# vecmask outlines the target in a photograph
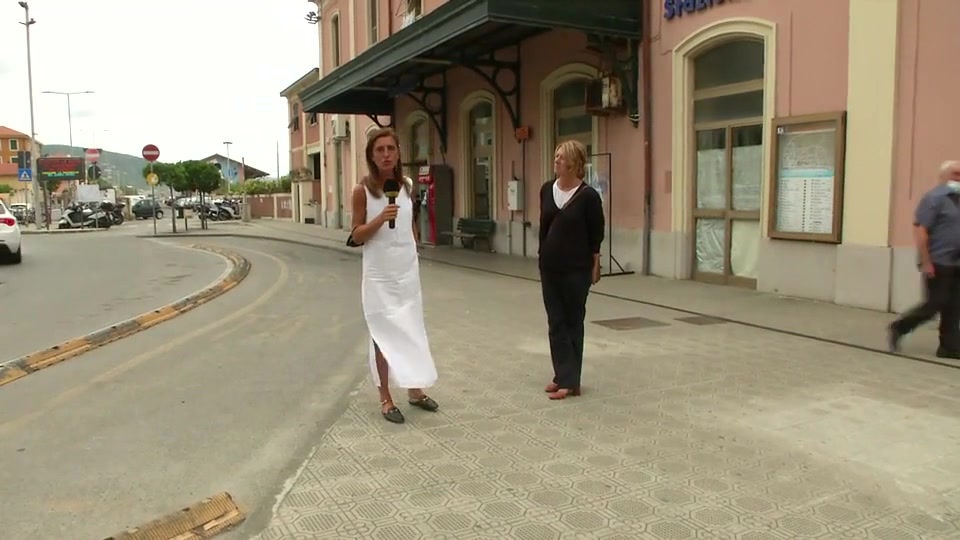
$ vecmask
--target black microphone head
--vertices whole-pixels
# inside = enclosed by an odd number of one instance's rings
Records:
[[[400,189],[400,185],[398,181],[394,179],[389,179],[384,182],[383,190],[384,188],[384,193],[387,197],[396,198],[399,194]]]

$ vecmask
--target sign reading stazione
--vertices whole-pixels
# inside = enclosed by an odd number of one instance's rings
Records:
[[[81,157],[45,157],[36,159],[38,177],[43,180],[52,180],[54,179],[67,181],[76,180],[83,180],[85,177],[85,158]]]
[[[708,9],[721,4],[725,3],[725,0],[664,0],[664,19],[669,20],[681,17],[686,14],[690,14]]]

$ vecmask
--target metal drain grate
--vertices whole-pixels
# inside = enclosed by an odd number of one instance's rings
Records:
[[[633,330],[668,326],[668,323],[658,321],[641,317],[629,317],[631,318],[610,319],[606,320],[592,321],[596,324],[616,331]]]
[[[728,322],[724,320],[707,316],[692,316],[688,317],[676,318],[677,321],[699,326],[703,326],[719,324],[723,324]]]

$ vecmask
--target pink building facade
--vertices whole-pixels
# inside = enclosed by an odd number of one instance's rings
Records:
[[[532,1],[329,0],[318,3],[321,64],[314,81],[302,80],[284,94],[293,106],[291,125],[316,113],[318,132],[312,144],[291,134],[291,165],[315,170],[318,208],[312,215],[294,203],[294,218],[333,228],[350,227],[348,194],[365,173],[363,150],[367,133],[381,123],[398,130],[409,175],[415,178],[421,165],[446,164],[453,170],[453,220],[493,221],[492,249],[518,256],[537,257],[538,190],[551,176],[555,144],[570,138],[585,143],[592,155],[588,180],[602,192],[610,227],[603,251],[604,268],[729,285],[880,310],[900,311],[921,295],[911,238],[913,206],[934,183],[941,161],[960,158],[951,123],[960,109],[952,94],[960,75],[949,63],[960,52],[951,21],[960,21],[960,3],[949,0],[701,0],[560,2],[548,9]]]

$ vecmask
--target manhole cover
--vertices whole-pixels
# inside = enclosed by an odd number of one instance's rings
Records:
[[[626,318],[592,321],[596,324],[610,329],[619,331],[626,330],[632,330],[668,326],[668,323],[658,321],[641,317]]]
[[[686,317],[675,319],[678,321],[694,325],[702,326],[726,323],[728,321],[707,316],[692,316],[690,317]]]

